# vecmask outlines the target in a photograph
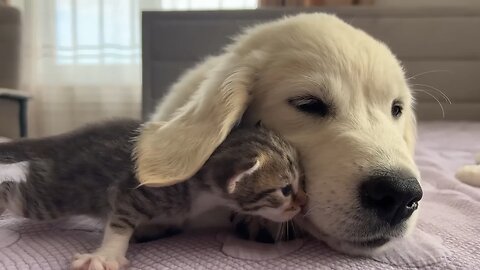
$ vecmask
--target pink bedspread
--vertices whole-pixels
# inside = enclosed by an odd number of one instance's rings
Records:
[[[216,233],[185,234],[149,243],[132,245],[128,254],[132,269],[377,269],[480,269],[480,189],[462,184],[453,177],[457,167],[473,162],[473,154],[480,151],[480,123],[421,123],[419,129],[419,140],[416,157],[423,176],[424,197],[418,227],[411,238],[397,243],[394,249],[382,255],[378,255],[373,258],[362,258],[346,256],[333,251],[317,240],[308,240],[298,249],[281,257],[252,260],[239,259],[225,254],[232,246],[225,248]],[[40,224],[5,216],[0,219],[0,238],[0,269],[67,269],[72,253],[92,250],[98,245],[101,235],[100,231],[90,224],[67,222]]]

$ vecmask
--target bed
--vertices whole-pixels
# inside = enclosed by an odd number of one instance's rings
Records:
[[[292,252],[272,257],[266,254],[270,247],[256,246],[266,253],[249,260],[234,251],[244,242],[229,241],[228,232],[208,231],[182,234],[148,243],[131,245],[128,255],[133,269],[314,269],[479,269],[480,262],[480,189],[468,186],[457,181],[453,175],[458,166],[472,162],[474,152],[480,151],[480,123],[468,122],[431,122],[419,124],[419,140],[416,157],[423,176],[424,197],[418,226],[410,239],[405,240],[394,249],[384,255],[368,259],[351,257],[333,251],[320,242],[309,238],[298,246],[296,242],[288,245],[295,245]],[[102,236],[101,229],[97,223],[81,217],[76,219],[46,224],[42,224],[3,215],[0,220],[0,269],[66,269],[74,252],[87,252],[97,247]]]
[[[453,105],[445,106],[445,119],[437,104],[425,95],[418,95],[419,134],[416,158],[422,174],[424,194],[418,226],[410,238],[400,241],[388,252],[369,258],[352,257],[335,252],[319,241],[312,239],[284,244],[287,252],[269,253],[272,247],[258,244],[252,248],[255,253],[240,249],[245,243],[231,236],[228,231],[221,230],[186,233],[152,242],[132,245],[127,256],[131,262],[131,269],[403,269],[478,269],[480,264],[480,190],[455,180],[454,173],[459,167],[473,162],[473,154],[480,151],[480,49],[480,37],[469,35],[480,28],[480,11],[471,9],[395,10],[381,8],[365,9],[344,8],[331,11],[387,42],[398,55],[411,75],[433,70],[449,70],[418,76],[416,83],[441,88],[452,100]],[[300,10],[266,10],[260,11],[199,12],[146,12],[143,17],[143,111],[145,117],[152,111],[157,100],[165,94],[165,90],[183,70],[206,55],[217,51],[238,28],[260,21],[278,17],[286,13],[294,13]],[[5,215],[0,218],[0,269],[66,269],[74,252],[87,252],[97,247],[101,239],[101,229],[96,221],[80,218],[52,223],[37,223]],[[208,32],[208,39],[201,38]]]

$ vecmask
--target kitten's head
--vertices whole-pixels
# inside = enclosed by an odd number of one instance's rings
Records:
[[[303,190],[302,173],[298,155],[294,148],[274,133],[262,127],[234,132],[226,139],[225,144],[218,147],[224,162],[222,170],[228,174],[223,174],[227,180],[224,184],[227,195],[232,200],[239,212],[252,215],[257,215],[276,222],[283,222],[291,219],[301,211],[302,207],[306,202],[306,196]]]

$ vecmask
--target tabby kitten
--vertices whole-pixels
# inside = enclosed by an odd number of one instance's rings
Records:
[[[20,216],[38,220],[49,220],[74,215],[88,215],[106,219],[106,225],[102,245],[92,254],[76,255],[72,265],[73,269],[117,269],[127,264],[125,256],[130,238],[143,227],[147,227],[153,222],[171,226],[181,226],[190,219],[214,207],[223,206],[244,214],[261,216],[271,220],[281,222],[293,218],[300,210],[305,201],[305,196],[299,184],[300,167],[297,154],[294,148],[273,133],[261,127],[234,129],[194,177],[184,182],[168,187],[156,187],[139,186],[132,157],[134,139],[142,123],[131,120],[116,120],[86,127],[70,133],[41,139],[26,139],[0,144],[0,213],[7,209]]]

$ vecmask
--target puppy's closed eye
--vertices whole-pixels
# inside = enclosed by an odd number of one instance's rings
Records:
[[[391,113],[394,118],[400,118],[402,114],[403,110],[403,106],[402,102],[398,100],[395,100],[392,102]]]
[[[295,97],[288,99],[288,103],[293,106],[298,110],[305,113],[317,116],[324,117],[331,113],[331,106],[320,98],[310,95],[302,96]]]

